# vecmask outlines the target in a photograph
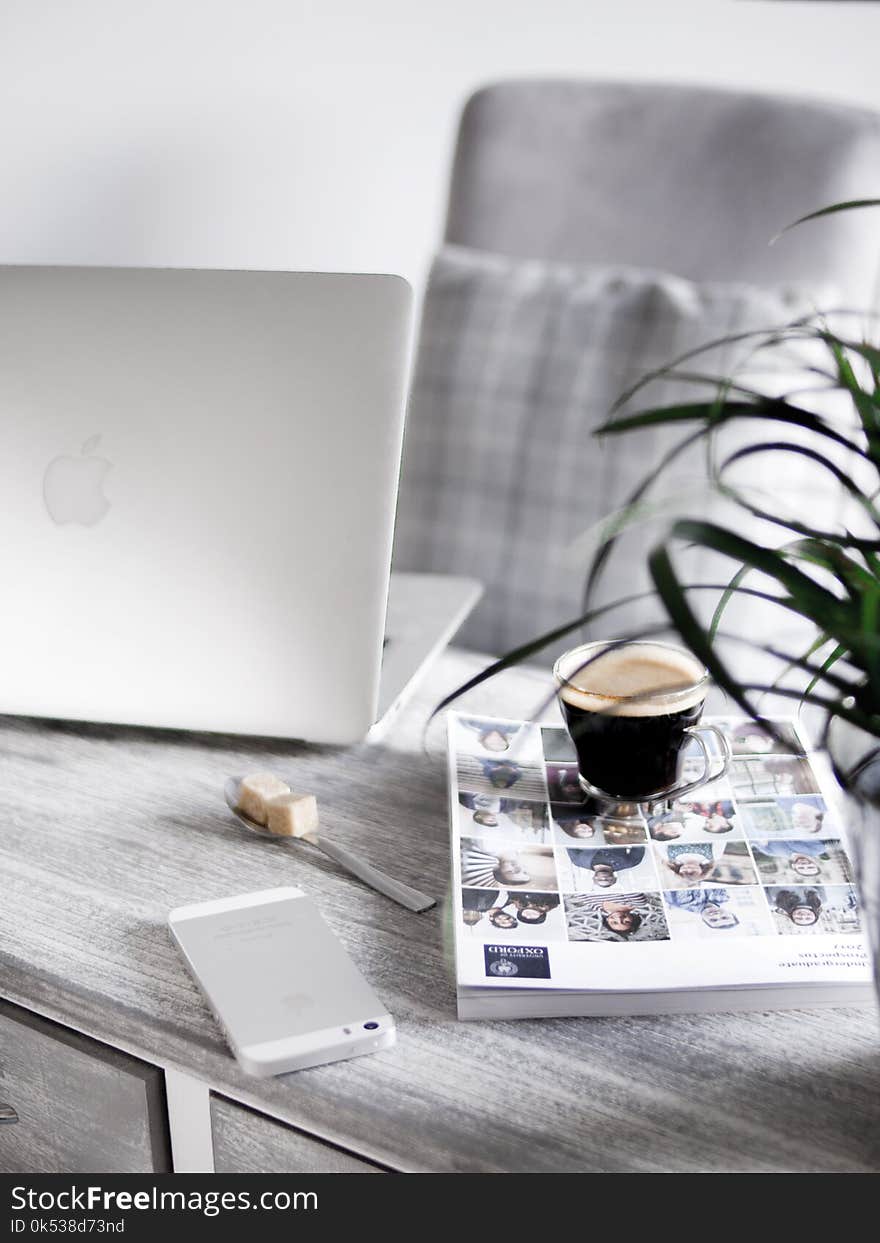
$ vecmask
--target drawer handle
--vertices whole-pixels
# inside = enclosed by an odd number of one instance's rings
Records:
[[[19,1119],[17,1112],[12,1106],[6,1103],[0,1103],[0,1124],[10,1124],[17,1123]]]

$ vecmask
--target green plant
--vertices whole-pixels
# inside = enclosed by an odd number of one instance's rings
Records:
[[[637,508],[675,459],[699,442],[709,443],[725,425],[744,422],[755,429],[751,442],[718,461],[710,454],[712,486],[742,512],[775,525],[782,534],[779,543],[760,544],[727,525],[689,516],[674,521],[647,555],[652,582],[674,629],[721,686],[748,715],[759,715],[758,697],[772,691],[818,706],[830,718],[846,720],[880,739],[880,348],[861,335],[831,329],[827,316],[818,315],[774,329],[716,340],[646,376],[620,399],[598,436],[622,436],[656,424],[683,429],[682,440],[645,477],[629,500]],[[769,452],[781,460],[804,457],[847,493],[863,520],[864,530],[821,530],[802,517],[787,516],[771,505],[759,505],[730,480],[734,465]],[[809,344],[822,356],[812,369],[827,389],[844,395],[854,417],[841,423],[811,411],[793,397],[769,397],[729,376],[708,376],[693,369],[700,354],[746,339],[756,353]],[[752,642],[778,662],[779,678],[768,684],[742,683],[718,651],[721,622],[730,600],[740,593],[760,598],[813,624],[816,637],[805,651],[785,652],[762,638]],[[627,601],[597,609],[588,607],[605,564],[614,552],[619,536],[616,530],[606,538],[593,559],[587,576],[584,613],[501,658],[446,698],[436,711],[488,678],[527,659]],[[709,381],[717,391],[712,399],[643,410],[623,416],[620,412],[649,382],[661,376],[704,386]],[[674,550],[682,545],[694,545],[728,557],[738,568],[727,583],[684,584],[675,566]],[[690,599],[693,592],[715,590],[719,597],[710,623],[700,621]],[[800,219],[796,224],[840,211],[880,206],[880,200],[862,200],[830,206]],[[782,685],[783,676],[791,671],[801,674],[799,686]],[[753,587],[754,575],[763,576],[764,587]]]

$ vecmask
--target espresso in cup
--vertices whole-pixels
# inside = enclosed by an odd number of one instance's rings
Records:
[[[708,675],[702,665],[686,651],[664,643],[639,641],[617,644],[602,642],[584,645],[565,654],[553,667],[562,711],[577,752],[580,781],[586,792],[621,799],[645,800],[672,790],[677,780],[683,750],[701,715],[708,688]]]

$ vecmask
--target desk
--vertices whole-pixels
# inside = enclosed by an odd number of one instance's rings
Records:
[[[178,1110],[187,1084],[192,1113],[208,1087],[366,1162],[403,1171],[873,1171],[880,1169],[880,1033],[874,1011],[859,1009],[651,1018],[459,1023],[444,953],[444,917],[440,908],[416,917],[368,890],[312,849],[264,842],[240,832],[224,808],[220,789],[226,774],[268,767],[318,795],[327,832],[419,887],[442,895],[448,883],[445,763],[435,736],[432,756],[421,749],[422,726],[430,704],[481,666],[476,656],[450,651],[440,660],[384,743],[344,750],[275,741],[0,718],[2,904],[0,908],[0,996],[162,1069],[168,1077],[170,1103]],[[166,931],[167,911],[177,905],[281,884],[299,885],[309,892],[398,1021],[398,1044],[379,1054],[267,1081],[241,1074]],[[468,696],[468,707],[517,716],[539,704],[546,684],[533,672],[516,671]],[[177,1169],[199,1166],[179,1121],[172,1124]]]

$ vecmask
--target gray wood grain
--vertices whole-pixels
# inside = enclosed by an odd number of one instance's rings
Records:
[[[162,1072],[107,1047],[85,1039],[9,1005],[0,1002],[0,1096],[15,1107],[20,1121],[0,1129],[0,1169],[4,1172],[76,1173],[87,1172],[146,1173],[171,1171]]]
[[[306,846],[262,841],[238,829],[222,804],[221,783],[226,774],[268,767],[318,796],[326,831],[419,888],[444,894],[449,873],[444,754],[436,725],[420,749],[428,706],[480,666],[479,657],[448,653],[384,744],[340,750],[285,742],[13,719],[0,720],[0,807],[3,901],[0,907],[0,993],[153,1062],[195,1073],[227,1096],[384,1166],[405,1170],[854,1170],[880,1170],[880,1047],[876,1014],[863,1010],[512,1022],[458,1023],[441,910],[413,916],[372,892]],[[398,1022],[398,1044],[383,1052],[266,1081],[241,1074],[165,930],[167,911],[177,905],[280,884],[298,884],[309,892]],[[516,717],[538,704],[546,683],[519,671],[469,698],[468,705]]]
[[[219,1096],[211,1095],[211,1116],[215,1173],[383,1173],[381,1169],[356,1158],[342,1150],[314,1139],[305,1134]]]

